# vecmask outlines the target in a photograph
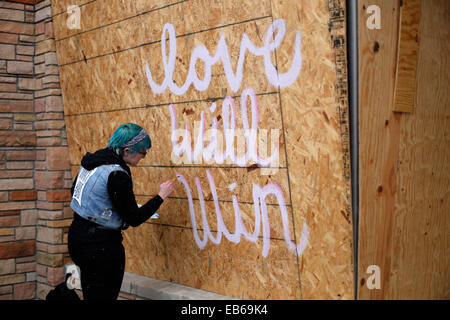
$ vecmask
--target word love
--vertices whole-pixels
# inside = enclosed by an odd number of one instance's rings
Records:
[[[164,79],[161,84],[157,84],[154,80],[147,61],[146,62],[146,73],[149,84],[154,93],[159,94],[163,93],[168,87],[173,94],[178,95],[183,95],[189,88],[192,83],[197,91],[205,91],[209,86],[211,79],[211,67],[221,60],[226,78],[230,87],[233,92],[237,92],[240,88],[243,76],[245,56],[247,51],[256,56],[263,57],[265,69],[265,74],[268,80],[273,86],[282,88],[290,86],[297,78],[301,70],[302,63],[301,48],[301,35],[300,31],[296,31],[295,44],[295,50],[291,68],[285,73],[280,74],[272,63],[271,58],[271,53],[279,47],[285,35],[286,27],[284,19],[276,19],[268,28],[265,37],[264,45],[260,47],[254,45],[246,33],[243,33],[240,46],[240,49],[236,72],[233,71],[227,44],[223,34],[221,32],[215,55],[211,56],[207,48],[203,45],[199,45],[195,47],[191,54],[188,73],[185,83],[181,86],[177,86],[173,80],[177,51],[177,46],[175,30],[172,24],[166,23],[163,28],[161,35],[161,50],[164,73]],[[203,80],[199,78],[196,71],[196,64],[199,59],[204,63],[204,73]],[[166,53],[166,33],[168,33],[169,45],[169,53],[167,57]]]
[[[258,102],[253,89],[249,88],[244,90],[241,96],[240,105],[241,109],[242,129],[236,129],[236,109],[233,98],[227,95],[222,104],[222,112],[221,117],[223,124],[224,134],[218,128],[218,121],[216,117],[213,117],[211,128],[205,132],[205,111],[201,111],[201,119],[195,144],[194,150],[192,150],[191,143],[191,134],[187,123],[184,129],[177,128],[177,119],[175,109],[173,105],[169,106],[171,117],[171,130],[172,152],[171,159],[173,163],[178,164],[182,162],[189,163],[201,163],[202,159],[209,163],[213,161],[221,165],[226,159],[230,162],[242,167],[252,160],[261,167],[268,166],[278,166],[279,160],[279,129],[271,129],[271,156],[267,158],[261,157],[260,154],[267,155],[267,130],[262,130],[258,128]],[[250,100],[251,108],[251,127],[249,124],[247,113],[247,101]],[[245,154],[240,157],[235,154],[235,136],[237,139],[238,154]],[[213,112],[216,108],[216,102],[211,105],[210,111]],[[223,146],[223,134],[225,137],[225,152],[222,152]],[[258,131],[260,140],[259,149],[257,146],[257,137]],[[210,140],[208,146],[204,146],[206,140]],[[179,137],[182,137],[182,141],[178,143]],[[266,144],[260,142],[265,139]],[[243,139],[246,143],[240,143]]]
[[[267,258],[270,248],[270,224],[266,201],[267,196],[272,195],[276,197],[280,211],[283,228],[285,242],[289,251],[300,256],[306,248],[308,242],[309,234],[306,223],[304,223],[301,236],[300,243],[296,244],[292,242],[289,227],[289,220],[283,193],[279,185],[271,183],[266,185],[262,188],[253,183],[253,203],[255,219],[254,226],[254,231],[250,235],[243,222],[239,207],[237,195],[233,195],[232,200],[234,212],[235,224],[235,232],[231,234],[225,225],[219,204],[218,197],[214,180],[209,170],[206,170],[211,192],[213,198],[217,220],[217,233],[215,237],[211,233],[206,216],[205,205],[202,188],[198,177],[195,178],[196,185],[199,198],[202,218],[203,230],[203,239],[200,239],[198,232],[192,196],[190,188],[184,176],[177,172],[177,178],[184,186],[188,199],[193,235],[196,243],[200,249],[204,248],[209,240],[216,245],[220,244],[223,234],[230,242],[239,243],[242,235],[249,241],[254,242],[258,240],[262,224],[262,237],[263,243],[262,256]]]

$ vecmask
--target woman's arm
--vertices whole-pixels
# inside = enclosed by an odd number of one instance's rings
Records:
[[[158,195],[149,200],[146,204],[139,208],[136,202],[131,179],[128,174],[122,171],[114,171],[109,176],[107,185],[109,194],[115,209],[128,225],[135,227],[138,226],[150,218],[158,209],[163,202],[163,199]]]

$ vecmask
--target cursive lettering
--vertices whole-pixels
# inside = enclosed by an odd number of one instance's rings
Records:
[[[218,197],[214,180],[208,169],[206,172],[214,204],[217,221],[217,231],[216,236],[213,236],[206,217],[205,204],[202,188],[199,178],[195,176],[195,182],[199,198],[200,204],[203,228],[203,240],[199,237],[191,191],[186,179],[182,174],[177,173],[177,178],[184,186],[188,200],[189,208],[194,239],[199,248],[203,249],[209,240],[216,245],[220,244],[223,234],[230,242],[239,243],[242,234],[248,241],[255,242],[258,240],[262,225],[262,235],[263,243],[262,256],[267,258],[270,248],[270,224],[266,201],[267,196],[272,195],[276,198],[280,211],[283,227],[284,239],[289,251],[300,256],[306,248],[308,242],[309,234],[306,223],[303,223],[303,227],[300,242],[297,244],[291,241],[288,215],[282,190],[279,185],[272,183],[268,184],[263,187],[253,184],[253,203],[255,219],[254,224],[254,232],[250,234],[243,223],[239,207],[237,195],[233,195],[232,199],[234,215],[235,232],[231,233],[225,225],[219,204]]]
[[[222,63],[226,78],[230,87],[233,92],[237,92],[240,88],[243,76],[245,56],[247,51],[254,55],[263,57],[266,77],[270,84],[278,88],[284,88],[290,86],[297,78],[301,70],[302,63],[301,48],[301,32],[297,30],[295,38],[294,55],[290,69],[285,73],[280,74],[272,63],[271,54],[275,49],[279,47],[284,38],[286,30],[285,20],[276,18],[268,28],[265,36],[264,45],[260,47],[254,45],[245,32],[242,35],[236,72],[233,71],[227,44],[224,36],[221,32],[215,55],[211,56],[207,48],[203,45],[199,45],[195,47],[191,54],[188,72],[185,82],[182,86],[177,86],[173,80],[177,50],[177,43],[175,30],[172,24],[166,23],[163,28],[161,35],[161,52],[164,71],[164,79],[161,84],[157,84],[154,80],[147,61],[146,62],[146,73],[148,82],[154,93],[159,94],[163,93],[168,87],[174,95],[183,95],[189,88],[192,83],[197,91],[204,91],[208,89],[211,79],[211,67],[220,61]],[[202,61],[204,65],[204,74],[202,80],[198,76],[195,67],[198,60]],[[168,34],[169,50],[168,57],[166,53],[166,34]]]
[[[257,135],[267,134],[267,130],[261,130],[258,126],[259,121],[258,116],[258,103],[257,98],[253,89],[247,88],[242,92],[240,104],[241,109],[242,129],[236,129],[236,110],[233,98],[227,95],[222,104],[222,112],[221,117],[223,121],[223,127],[225,135],[225,152],[222,152],[222,146],[220,133],[217,118],[213,118],[211,127],[205,135],[205,111],[201,111],[201,119],[195,144],[194,150],[192,150],[191,143],[191,134],[187,123],[184,129],[177,128],[177,119],[175,109],[173,105],[169,106],[171,120],[172,162],[178,164],[182,161],[188,163],[201,162],[201,158],[208,163],[213,160],[220,165],[227,159],[232,163],[242,167],[246,166],[249,161],[253,161],[261,167],[270,166],[278,166],[279,160],[279,129],[271,129],[271,156],[267,158],[261,156],[258,151],[267,154],[267,146],[260,143],[259,148],[257,142]],[[238,151],[245,151],[241,157],[235,154],[235,138],[237,136],[238,144]],[[250,126],[247,112],[247,101],[250,100],[251,120]],[[210,140],[209,144],[205,147],[205,136],[209,136]],[[216,110],[215,101],[209,110]],[[246,143],[239,143],[243,138]],[[181,142],[178,142],[179,137],[182,137]]]

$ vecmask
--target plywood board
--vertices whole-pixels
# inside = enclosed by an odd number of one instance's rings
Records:
[[[352,230],[350,207],[346,86],[345,27],[345,1],[284,1],[264,0],[255,5],[254,1],[155,1],[104,1],[98,0],[80,5],[81,17],[93,17],[77,30],[66,30],[66,13],[55,18],[55,33],[72,168],[76,174],[83,154],[106,146],[107,140],[117,127],[124,122],[135,122],[147,128],[153,142],[146,159],[132,170],[138,202],[143,203],[155,194],[160,182],[178,176],[174,192],[158,211],[161,218],[124,231],[128,271],[240,298],[261,299],[353,299]],[[216,127],[221,133],[232,127],[238,130],[229,149],[239,160],[220,156],[223,149],[216,148],[217,158],[208,158],[207,147],[210,140],[204,140],[203,148],[196,149],[202,125],[206,131]],[[257,155],[250,153],[253,139],[246,140],[243,129],[250,127],[258,133]],[[181,159],[173,155],[185,138],[187,142]],[[93,14],[101,9],[111,13],[104,17]],[[192,138],[183,137],[187,127]],[[195,156],[190,158],[187,151],[188,145]],[[60,10],[65,6],[54,3],[55,9]],[[172,141],[174,131],[182,134]]]

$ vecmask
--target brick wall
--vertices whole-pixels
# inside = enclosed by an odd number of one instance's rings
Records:
[[[67,253],[67,233],[73,213],[69,207],[70,195],[70,187],[72,183],[62,101],[52,23],[50,0],[46,0],[32,5],[7,1],[0,1],[0,299],[44,299],[48,291],[63,280],[63,265],[70,260]]]

